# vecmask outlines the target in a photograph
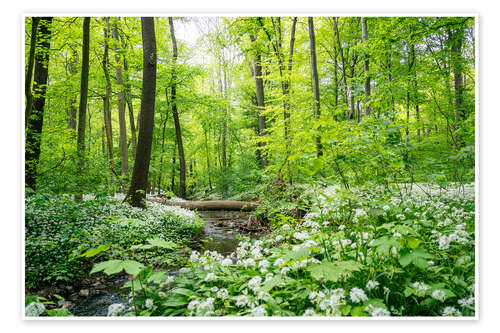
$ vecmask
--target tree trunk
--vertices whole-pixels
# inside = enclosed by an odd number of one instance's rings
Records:
[[[369,59],[367,43],[368,39],[368,34],[367,29],[366,18],[362,17],[361,19],[362,29],[362,41],[365,45],[365,54],[364,69],[366,78],[365,79],[364,89],[365,91],[365,115],[369,116],[371,111],[370,104],[371,86],[369,70]]]
[[[25,185],[36,191],[36,182],[40,153],[41,137],[43,125],[44,110],[48,77],[49,56],[51,33],[52,17],[42,17],[40,20],[36,38],[35,65],[34,69],[33,100],[31,113],[27,119],[27,123],[25,149]]]
[[[141,17],[143,48],[143,76],[141,100],[141,119],[137,149],[130,187],[125,200],[133,206],[146,208],[145,195],[148,185],[148,177],[151,152],[154,123],[155,94],[156,88],[156,72],[157,64],[156,45],[154,21],[154,17]]]
[[[265,117],[263,113],[265,109],[264,90],[262,75],[262,68],[260,51],[256,50],[254,69],[256,86],[257,107],[258,119],[258,133],[260,137],[265,136],[266,126],[266,121]],[[268,165],[267,155],[264,150],[265,146],[265,142],[259,139],[258,145],[260,153],[261,167],[265,169]],[[256,37],[252,34],[250,34],[250,39],[252,43],[256,43]]]
[[[174,202],[163,199],[155,198],[151,198],[150,201],[161,203],[167,205],[173,206],[177,206],[188,209],[206,211],[219,210],[242,211],[253,211],[257,208],[258,204],[254,202],[236,201],[223,200],[203,201],[194,201]]]
[[[175,36],[175,32],[173,22],[173,18],[169,16],[169,22],[172,41],[173,49],[173,71],[171,91],[172,109],[174,123],[176,134],[179,159],[180,174],[179,177],[179,195],[182,199],[186,197],[186,167],[183,144],[180,123],[177,107],[176,90],[176,79],[175,67],[178,55],[177,50],[177,44]]]
[[[132,152],[134,159],[136,154],[137,140],[137,136],[134,115],[132,97],[131,88],[128,73],[127,61],[124,55],[123,63],[124,65],[124,74],[125,78],[124,87],[124,92],[126,103],[128,107],[129,115],[129,119],[131,134]]]
[[[333,18],[334,24],[335,33],[341,59],[342,67],[342,74],[344,90],[344,102],[346,107],[350,106],[349,105],[348,100],[347,81],[346,76],[347,76],[346,71],[346,62],[344,56],[343,48],[340,39],[338,27],[338,18]],[[349,119],[349,115],[345,118]]]
[[[85,138],[86,114],[88,91],[89,60],[89,46],[90,24],[90,17],[85,17],[83,23],[82,61],[81,75],[80,98],[78,116],[78,126],[77,147],[78,165],[77,169],[78,181],[78,192],[75,198],[77,201],[81,201],[83,197],[84,168],[85,158]]]
[[[320,100],[319,83],[317,67],[316,52],[316,46],[314,28],[313,18],[308,16],[308,23],[310,44],[310,48],[311,66],[313,86],[314,102],[314,117],[317,122],[320,117],[321,113],[320,108]],[[318,133],[316,136],[316,152],[318,158],[323,154],[322,149],[321,137]],[[317,129],[320,133],[321,129],[321,126],[317,127]]]
[[[37,29],[40,18],[38,17],[32,17],[32,24],[30,46],[30,51],[26,70],[25,83],[25,94],[26,98],[25,115],[25,127],[27,126],[29,117],[30,117],[32,108],[33,101],[33,97],[31,89],[31,85],[33,73],[34,64],[35,60],[35,53],[37,42]]]
[[[105,24],[104,33],[104,52],[102,64],[103,70],[105,77],[106,84],[105,85],[105,95],[103,101],[104,124],[105,126],[107,143],[108,151],[108,159],[110,174],[110,184],[115,173],[114,170],[114,155],[113,146],[112,127],[110,106],[111,88],[111,84],[109,70],[109,50],[108,37],[110,29],[109,24],[109,17],[105,17],[104,20]]]
[[[464,30],[462,27],[448,34],[452,44],[451,49],[451,64],[453,75],[454,84],[456,121],[457,123],[461,122],[466,119],[466,114],[463,97],[463,90],[464,82],[463,73],[462,54],[462,50],[464,35]]]
[[[120,141],[121,161],[121,176],[127,178],[128,174],[128,154],[127,135],[126,126],[125,109],[124,94],[123,77],[121,63],[120,52],[118,48],[119,41],[118,26],[117,21],[113,25],[113,37],[115,41],[114,46],[115,60],[116,64],[115,68],[116,72],[116,77],[118,89],[117,93],[119,114]]]
[[[78,96],[71,96],[70,99],[70,105],[67,114],[68,129],[71,129],[75,131],[77,130],[77,125],[76,116],[77,118],[76,97]],[[74,51],[69,61],[68,66],[68,70],[70,75],[74,75],[78,73],[77,65],[78,61],[78,52]]]

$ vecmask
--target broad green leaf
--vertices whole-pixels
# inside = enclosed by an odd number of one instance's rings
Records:
[[[150,239],[147,239],[147,242],[154,246],[162,248],[171,249],[178,247],[179,246],[175,243],[170,241],[166,241],[160,238],[154,238]]]
[[[283,281],[282,277],[278,275],[267,281],[266,281],[260,289],[260,291],[264,292],[268,292],[274,287],[278,285],[283,282]]]
[[[122,264],[123,268],[127,274],[132,275],[138,275],[140,271],[144,268],[144,265],[143,264],[133,260],[124,260]]]
[[[104,244],[97,247],[98,248],[91,249],[80,255],[82,257],[88,257],[86,258],[92,257],[102,252],[107,251],[110,247],[110,245],[106,244]]]

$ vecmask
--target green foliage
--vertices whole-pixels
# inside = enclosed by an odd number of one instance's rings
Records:
[[[26,241],[25,251],[26,263],[26,288],[31,289],[63,281],[69,283],[80,280],[90,269],[89,259],[100,260],[104,258],[129,259],[132,254],[130,248],[136,245],[136,249],[143,248],[146,241],[157,250],[152,253],[145,252],[137,256],[142,260],[155,260],[155,256],[167,254],[180,247],[179,243],[190,244],[193,236],[200,233],[203,221],[197,219],[194,214],[180,208],[170,209],[151,203],[148,210],[136,209],[115,199],[103,197],[89,198],[76,204],[69,195],[54,195],[47,193],[27,194],[25,219]],[[176,262],[174,253],[170,264]]]

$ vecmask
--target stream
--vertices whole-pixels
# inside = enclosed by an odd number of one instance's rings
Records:
[[[204,250],[217,251],[223,255],[227,255],[235,251],[240,241],[234,237],[238,234],[245,235],[254,238],[259,238],[265,234],[262,232],[257,232],[249,233],[242,230],[237,226],[242,225],[246,225],[248,218],[246,214],[240,212],[230,211],[201,211],[197,213],[206,223],[204,227],[202,240]],[[122,285],[128,281],[128,276],[124,273],[111,276],[112,280],[109,280],[104,283],[104,287],[97,288],[98,283],[93,286],[89,286],[82,294],[82,290],[72,298],[69,298],[75,305],[71,312],[76,316],[106,316],[110,304],[120,303],[128,307],[127,301],[121,296],[120,291]],[[166,272],[170,275],[176,275],[179,270]]]

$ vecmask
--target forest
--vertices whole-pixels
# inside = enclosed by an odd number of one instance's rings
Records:
[[[476,317],[475,127],[476,123],[476,32],[475,17],[451,16],[281,17],[277,16],[103,17],[24,17],[24,182],[24,297],[26,317],[91,316],[258,316],[319,316]]]

